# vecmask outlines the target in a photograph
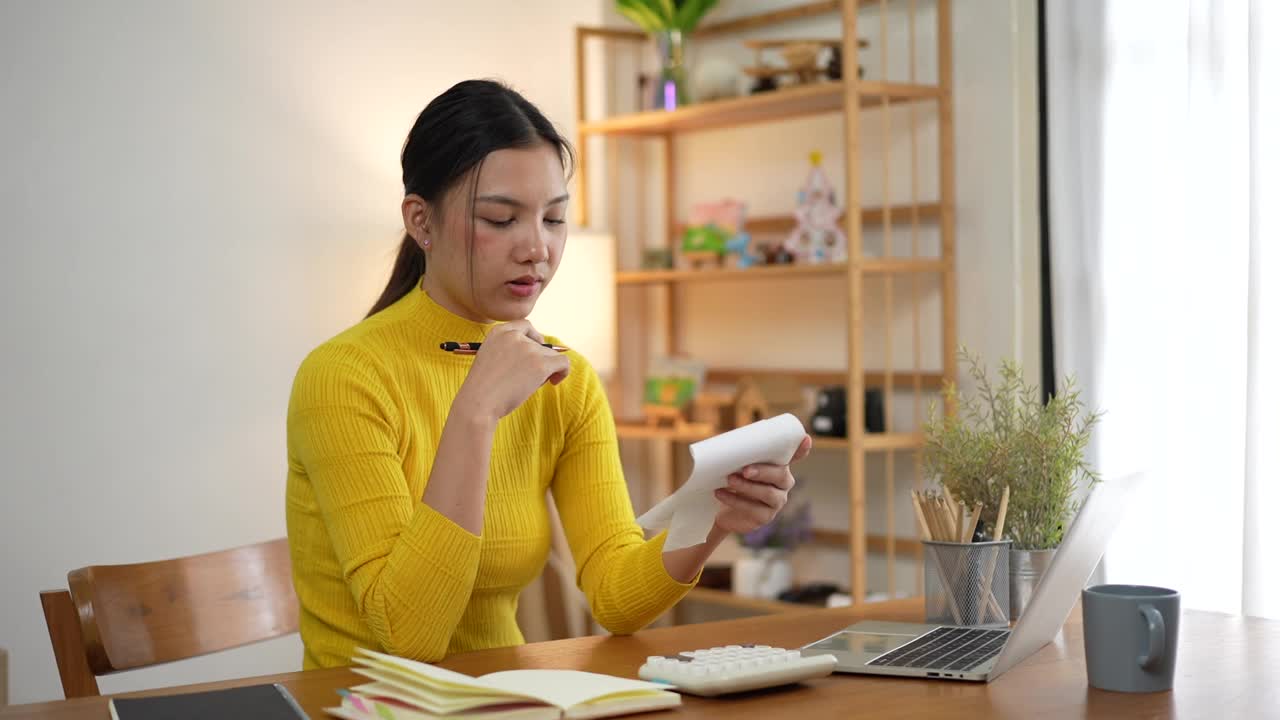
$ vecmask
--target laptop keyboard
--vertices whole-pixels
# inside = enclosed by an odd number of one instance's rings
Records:
[[[941,627],[927,633],[906,644],[874,659],[867,665],[962,671],[971,670],[999,653],[1009,636],[1009,630],[970,628]]]

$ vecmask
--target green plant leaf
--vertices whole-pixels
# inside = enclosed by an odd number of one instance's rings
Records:
[[[674,17],[674,26],[684,32],[692,32],[706,13],[716,6],[718,0],[682,0]]]
[[[674,0],[656,0],[655,5],[655,10],[662,18],[665,27],[670,28],[675,27],[676,9]]]
[[[615,0],[615,7],[620,14],[647,32],[658,32],[668,27],[659,8],[659,0]]]

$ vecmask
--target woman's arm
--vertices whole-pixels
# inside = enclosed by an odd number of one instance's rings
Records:
[[[441,436],[437,452],[422,501],[473,534],[482,534],[490,455],[498,420],[515,409],[547,381],[557,385],[568,373],[570,361],[561,354],[543,347],[544,338],[525,319],[495,326],[489,333],[452,405]]]
[[[299,370],[290,400],[288,439],[291,460],[306,478],[323,525],[322,538],[292,536],[290,540],[306,547],[330,545],[362,622],[373,632],[382,650],[428,662],[442,658],[470,599],[480,559],[481,538],[410,492],[401,454],[403,411],[393,401],[388,380],[374,358],[351,346],[327,345],[312,353]],[[459,470],[471,463],[455,459]],[[453,422],[455,433],[461,434],[461,423]],[[305,563],[295,569],[305,572]]]
[[[471,534],[478,536],[482,534],[490,456],[497,420],[483,412],[477,412],[473,406],[455,401],[446,420],[428,481],[421,500]]]
[[[611,633],[627,634],[647,625],[686,595],[712,546],[700,546],[671,554],[682,567],[668,568],[663,551],[665,533],[646,541],[635,519],[621,465],[614,420],[598,376],[580,356],[574,355],[572,380],[560,388],[566,421],[564,446],[557,464],[551,488],[575,562],[578,586],[585,592],[594,618]]]
[[[718,526],[713,526],[705,542],[701,544],[678,550],[663,552],[663,563],[666,570],[671,577],[679,582],[690,583],[698,576],[711,554],[729,534]]]

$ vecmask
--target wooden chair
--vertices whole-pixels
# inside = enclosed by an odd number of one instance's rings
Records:
[[[552,532],[551,547],[547,564],[541,576],[527,587],[517,603],[517,621],[527,641],[532,642],[563,639],[593,634],[594,624],[585,596],[576,586],[574,563],[554,501],[549,494],[545,498]]]
[[[135,564],[89,566],[68,573],[69,590],[41,591],[41,601],[65,696],[69,698],[99,695],[97,676],[198,656],[296,632],[298,628],[298,602],[293,589],[287,540],[283,538],[254,545],[170,560]]]

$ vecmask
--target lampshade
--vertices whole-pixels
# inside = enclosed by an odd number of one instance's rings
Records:
[[[533,325],[542,333],[555,336],[584,356],[602,377],[609,377],[615,369],[616,345],[615,245],[613,236],[607,233],[581,229],[570,229],[559,267],[551,283],[545,288],[529,318]]]

